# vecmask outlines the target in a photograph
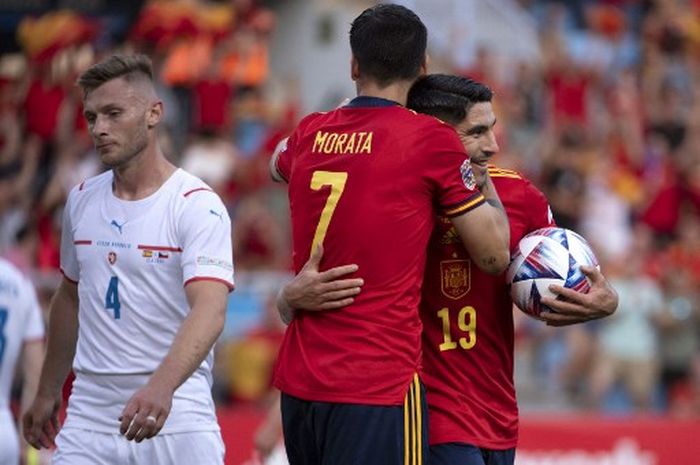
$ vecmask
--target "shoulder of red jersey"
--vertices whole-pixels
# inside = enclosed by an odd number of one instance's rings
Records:
[[[494,183],[496,179],[502,180],[507,179],[512,179],[525,182],[530,182],[522,174],[517,171],[509,169],[503,168],[498,167],[493,165],[488,165],[488,171],[489,175],[494,181]]]
[[[400,107],[406,110],[406,114],[410,121],[412,125],[424,126],[426,130],[427,129],[435,129],[440,130],[447,129],[453,132],[455,132],[454,128],[449,124],[442,120],[434,116],[426,114],[419,113],[413,110],[408,108]]]
[[[519,172],[514,170],[489,165],[488,170],[490,176],[509,215],[514,210],[523,211],[528,212],[529,219],[533,222],[532,227],[536,229],[542,227],[554,224],[552,215],[547,198],[529,179]]]
[[[303,133],[309,126],[313,126],[315,122],[323,120],[333,114],[338,109],[326,112],[314,112],[307,115],[301,119],[298,123],[294,132],[299,132]]]

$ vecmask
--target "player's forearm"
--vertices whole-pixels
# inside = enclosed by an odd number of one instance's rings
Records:
[[[34,398],[37,392],[44,354],[44,345],[42,340],[25,342],[22,355],[23,361],[23,383],[21,401],[21,411],[25,412]]]
[[[498,195],[488,174],[479,188],[486,199],[486,205],[480,205],[467,213],[452,218],[452,222],[460,236],[465,248],[478,268],[486,273],[494,275],[502,273],[510,263],[510,229],[508,220]]]
[[[210,306],[204,303],[193,306],[190,313],[181,326],[168,353],[151,378],[150,383],[154,383],[174,392],[198,368],[213,346],[223,329],[225,318],[225,301],[219,305]]]
[[[70,370],[75,353],[78,333],[78,309],[77,286],[64,280],[61,284],[53,299],[50,307],[46,355],[42,366],[39,384],[38,393],[43,395],[54,396],[60,395],[63,384]]]
[[[285,295],[285,293],[287,286],[282,287],[278,294],[276,302],[276,306],[278,310],[278,313],[282,321],[285,325],[289,325],[294,317],[295,313],[295,309],[290,305]]]

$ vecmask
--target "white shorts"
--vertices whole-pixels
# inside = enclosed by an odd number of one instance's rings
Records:
[[[19,440],[14,419],[10,411],[4,408],[0,408],[0,438],[0,464],[3,465],[7,464],[14,465],[19,464]]]
[[[128,440],[120,434],[110,434],[75,428],[63,428],[56,439],[57,448],[52,459],[51,465],[223,465],[225,448],[219,432],[205,431],[184,433],[161,434],[138,443]]]

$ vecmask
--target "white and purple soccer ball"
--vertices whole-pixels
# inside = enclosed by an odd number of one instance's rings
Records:
[[[578,234],[565,228],[549,227],[531,232],[522,238],[512,256],[511,262],[506,275],[506,279],[510,286],[510,293],[514,303],[524,312],[535,317],[541,313],[554,310],[540,303],[541,296],[556,297],[549,289],[549,285],[555,284],[581,292],[586,293],[590,290],[590,282],[580,270],[581,264],[600,268],[598,262],[587,241]]]

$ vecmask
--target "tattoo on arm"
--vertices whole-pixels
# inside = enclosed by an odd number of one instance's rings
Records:
[[[496,199],[489,198],[485,199],[486,202],[487,203],[493,207],[505,212],[505,210],[502,203],[498,200]]]

